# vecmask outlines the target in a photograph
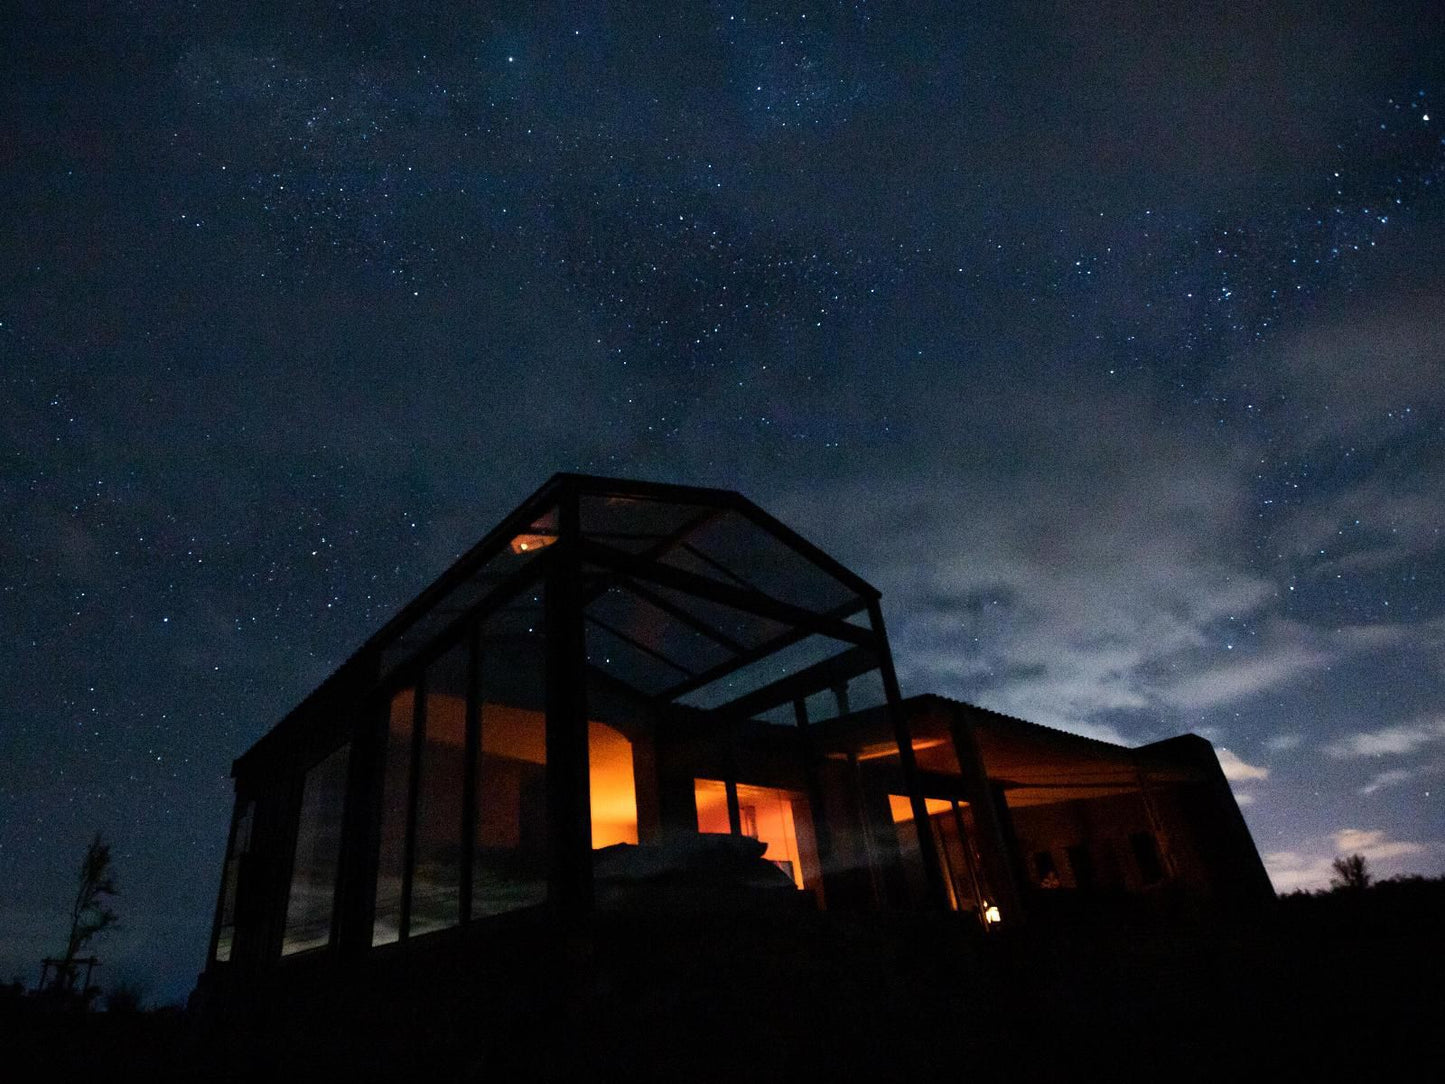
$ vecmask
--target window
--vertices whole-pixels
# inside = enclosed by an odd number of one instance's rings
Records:
[[[820,889],[821,875],[809,803],[801,792],[738,783],[735,787],[740,834],[763,842],[766,846],[763,857],[789,876],[799,889]],[[695,779],[694,787],[699,832],[706,834],[731,834],[728,811],[728,784],[717,780]]]
[[[415,705],[415,689],[406,687],[391,697],[385,748],[380,815],[381,819],[372,944],[377,945],[396,941],[400,938],[410,772]]]
[[[423,684],[424,707],[420,721],[422,729],[419,756],[408,935],[413,936],[457,925],[461,919],[461,838],[466,746],[466,712],[468,653],[465,645],[458,645],[427,668]]]
[[[281,953],[287,955],[327,945],[330,941],[350,747],[344,744],[308,771],[304,781]]]
[[[545,719],[543,713],[488,699],[482,704],[480,753],[477,771],[476,839],[472,868],[472,915],[491,915],[542,903],[547,896],[547,831]]]
[[[221,908],[214,957],[217,962],[228,962],[231,958],[234,940],[236,904],[241,871],[245,857],[250,853],[250,844],[255,805],[254,801],[247,801],[238,807],[233,828],[229,853],[224,866]]]

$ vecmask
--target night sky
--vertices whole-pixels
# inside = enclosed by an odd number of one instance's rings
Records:
[[[1322,886],[1334,854],[1361,851],[1378,874],[1445,872],[1445,30],[1439,4],[972,5],[563,5],[307,5],[71,4],[7,4],[0,92],[0,379],[0,629],[0,979],[37,977],[39,957],[62,949],[76,865],[97,827],[114,841],[123,929],[100,944],[102,984],[135,978],[156,1002],[183,998],[203,965],[230,809],[229,763],[503,515],[558,469],[737,488],[880,587],[905,694],[932,692],[1132,745],[1193,729],[1214,741],[1278,889]]]

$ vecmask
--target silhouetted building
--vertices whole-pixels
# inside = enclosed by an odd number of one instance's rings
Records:
[[[1208,741],[1188,735],[1130,751],[933,696],[900,697],[875,588],[734,492],[558,474],[469,552],[234,764],[236,803],[202,996],[215,1004],[329,1002],[387,989],[416,1010],[418,990],[470,991],[502,1011],[568,964],[565,930],[596,929],[597,917],[927,911],[963,913],[980,929],[1050,921],[1061,910],[1231,906],[1270,897],[1269,882]],[[373,1018],[395,1010],[370,993]]]

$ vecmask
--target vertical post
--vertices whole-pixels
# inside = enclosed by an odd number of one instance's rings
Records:
[[[222,871],[206,958],[206,968],[209,970],[215,962],[219,934],[222,923],[229,870],[233,860],[238,822],[243,804],[238,791],[233,800],[233,809],[225,853],[223,859]],[[235,902],[233,898],[232,905],[232,952],[234,952],[235,934]]]
[[[919,840],[920,858],[923,864],[928,895],[927,903],[936,909],[948,910],[948,895],[930,827],[929,817],[918,779],[910,732],[901,704],[902,697],[892,660],[880,606],[877,599],[869,599],[868,606],[870,621],[875,637],[875,652],[885,691],[886,709],[892,723],[900,758],[900,765],[907,790]]]
[[[480,754],[481,652],[480,622],[474,622],[466,634],[468,649],[466,677],[466,691],[461,840],[460,885],[460,918],[463,925],[472,919],[473,865],[475,854],[477,792]]]
[[[564,916],[579,916],[590,911],[593,903],[588,728],[585,687],[586,669],[580,558],[580,513],[576,488],[568,486],[561,494],[558,510],[558,540],[550,549],[545,591],[547,800],[550,859],[549,899]]]
[[[1002,822],[1007,810],[1001,812],[970,720],[966,717],[964,708],[954,706],[950,711],[949,731],[961,772],[966,798],[973,812],[974,825],[979,836],[979,855],[989,885],[1004,922],[1011,925],[1021,924],[1024,919],[1022,894],[1019,885],[1027,882],[1019,878],[1022,857],[1011,829]]]
[[[827,816],[826,799],[820,772],[821,756],[811,731],[805,697],[796,697],[793,702],[794,720],[799,730],[805,752],[807,791],[814,838],[823,882],[825,904],[830,892],[830,879],[836,875],[836,860],[831,827]]]
[[[725,781],[725,787],[726,803],[731,836],[738,837],[743,836],[740,807],[735,771],[730,769],[729,776]]]
[[[416,836],[420,789],[423,782],[421,763],[425,748],[425,699],[426,693],[425,670],[418,672],[413,691],[413,716],[411,740],[412,745],[408,769],[408,791],[404,843],[398,939],[405,940],[409,935],[413,878],[416,853]]]

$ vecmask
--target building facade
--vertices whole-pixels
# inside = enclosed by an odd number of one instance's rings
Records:
[[[936,696],[901,697],[875,588],[734,492],[558,474],[472,549],[234,764],[236,800],[202,993],[222,1002],[288,989],[333,989],[341,973],[365,983],[415,981],[526,959],[598,915],[952,911],[981,932],[1050,921],[1062,910],[1246,906],[1270,897],[1269,882],[1209,743],[1192,735],[1129,750],[1023,722]]]

